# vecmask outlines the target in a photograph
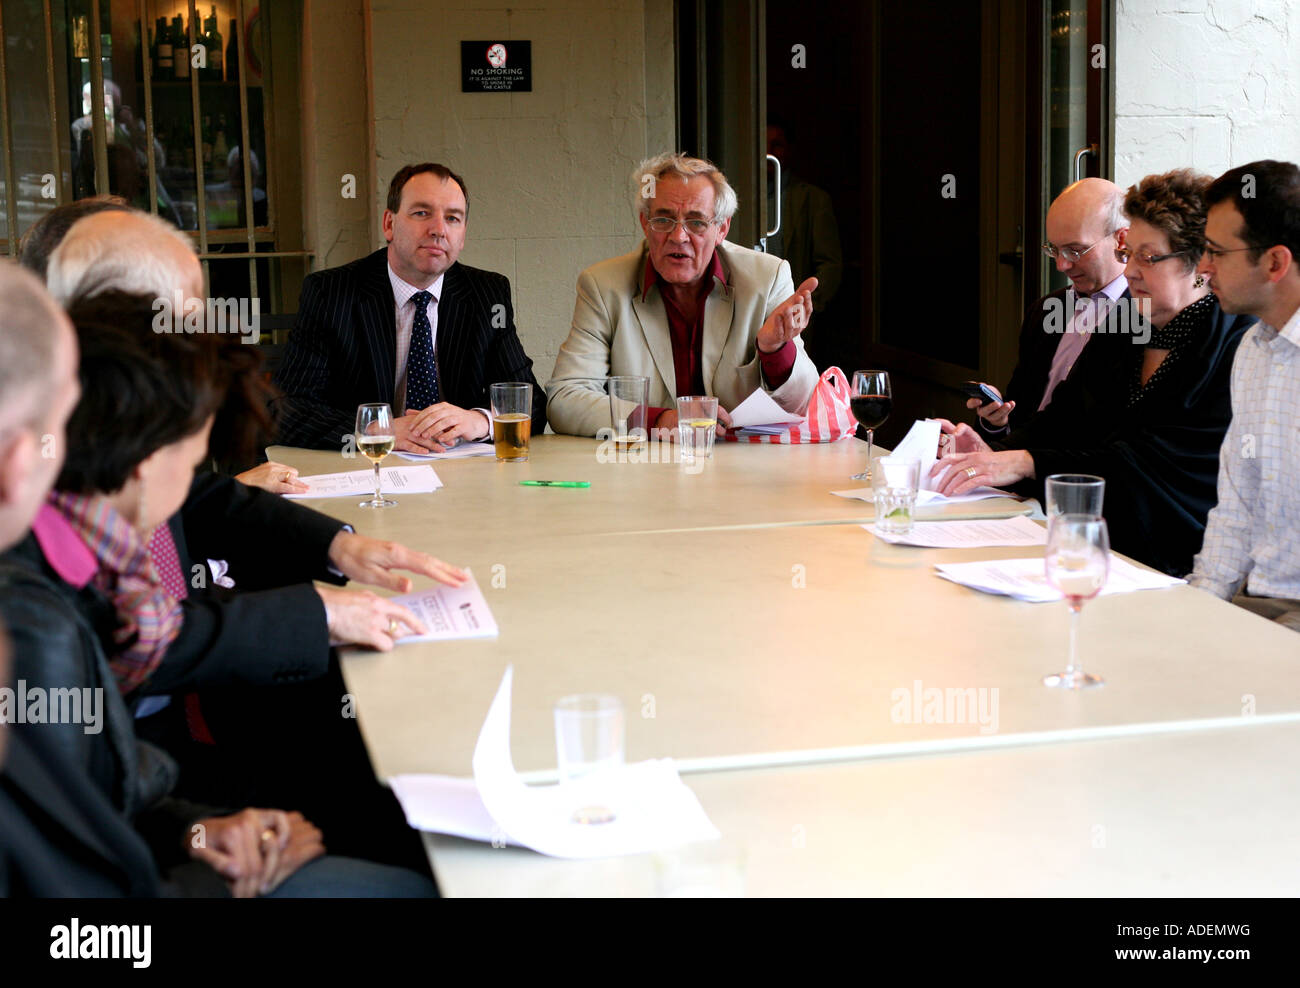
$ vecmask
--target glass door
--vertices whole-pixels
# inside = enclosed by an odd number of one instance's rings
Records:
[[[1040,233],[1048,205],[1070,183],[1086,176],[1113,178],[1113,73],[1110,65],[1113,54],[1113,0],[1042,0],[1042,32],[1038,40],[1044,55],[1044,81],[1046,89],[1041,106],[1042,162],[1037,213]],[[1037,253],[1033,282],[1036,290],[1029,299],[1065,286],[1067,279],[1057,271],[1051,260]]]

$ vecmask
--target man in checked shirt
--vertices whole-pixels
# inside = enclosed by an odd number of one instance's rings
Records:
[[[1254,314],[1261,321],[1247,332],[1236,354],[1232,376],[1232,422],[1221,448],[1217,506],[1210,512],[1201,551],[1195,561],[1190,583],[1300,632],[1300,170],[1294,163],[1264,160],[1233,168],[1214,181],[1207,194],[1206,251],[1200,265],[1225,312]]]

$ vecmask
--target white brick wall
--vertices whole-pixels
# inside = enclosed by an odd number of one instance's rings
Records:
[[[1266,157],[1300,162],[1300,4],[1292,0],[1117,0],[1115,70],[1116,74],[1115,181],[1125,188],[1147,174],[1187,165],[1216,176],[1230,167]]]

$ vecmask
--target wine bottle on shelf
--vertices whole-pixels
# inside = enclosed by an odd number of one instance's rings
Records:
[[[239,77],[240,63],[237,45],[237,22],[233,17],[230,21],[229,36],[225,52],[225,68],[227,81],[237,82]]]
[[[210,43],[208,61],[211,71],[211,78],[216,81],[223,81],[223,38],[219,30],[219,23],[216,12],[215,3],[211,8],[211,14],[209,20],[208,39]]]
[[[200,25],[193,13],[189,19],[189,31],[186,42],[187,48],[190,52],[190,70],[191,74],[197,73],[200,79],[204,78],[204,70],[195,68],[193,62],[193,53],[192,46],[196,44],[201,45],[205,44],[205,38],[199,30]],[[207,57],[205,52],[205,62]]]
[[[201,44],[205,52],[205,63],[199,74],[202,81],[210,81],[212,77],[212,51],[209,33],[209,22],[207,17],[200,17],[196,29],[196,43]]]
[[[154,77],[156,81],[168,81],[174,79],[174,69],[172,36],[165,17],[159,17],[156,22],[156,52]]]
[[[185,30],[183,19],[179,14],[173,18],[172,25],[174,64],[174,78],[184,81],[189,79],[191,71],[191,55],[188,36]]]

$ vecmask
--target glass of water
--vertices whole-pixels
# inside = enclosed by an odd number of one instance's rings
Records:
[[[716,397],[698,396],[677,397],[679,443],[682,462],[693,462],[698,459],[711,458],[716,432],[718,402]]]
[[[611,822],[617,817],[614,809],[600,797],[601,788],[611,783],[624,764],[624,708],[618,697],[596,694],[577,694],[561,698],[554,707],[559,783],[572,791],[578,804],[572,816],[573,823],[598,824]]]
[[[919,487],[921,463],[916,459],[887,456],[878,458],[872,466],[871,472],[875,509],[875,527],[882,533],[903,535],[909,533],[913,528],[915,504]]]
[[[1101,476],[1074,474],[1056,474],[1048,477],[1045,482],[1045,514],[1048,519],[1061,514],[1084,515],[1098,518],[1102,517],[1105,483]]]

